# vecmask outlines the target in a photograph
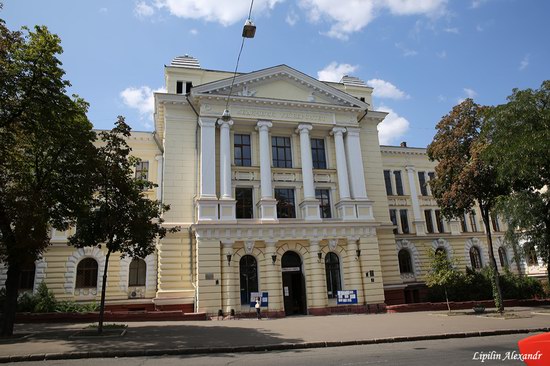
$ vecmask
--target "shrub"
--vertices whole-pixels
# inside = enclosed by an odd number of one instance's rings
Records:
[[[48,289],[46,284],[43,282],[41,282],[38,287],[37,292],[34,296],[35,304],[32,312],[40,313],[51,312],[55,311],[56,306],[57,302],[52,291]]]
[[[70,313],[77,313],[94,312],[99,309],[99,304],[95,302],[93,303],[79,303],[72,301],[62,301],[56,304],[55,312]]]

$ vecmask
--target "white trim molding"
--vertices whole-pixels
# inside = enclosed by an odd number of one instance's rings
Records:
[[[401,239],[396,241],[397,256],[402,248],[403,249],[408,250],[411,256],[411,260],[413,268],[413,273],[415,277],[421,275],[421,269],[420,256],[418,251],[414,243],[410,241],[405,239]],[[400,272],[401,278],[404,280],[408,278],[406,275]]]
[[[472,267],[472,264],[470,260],[470,249],[475,246],[479,249],[480,253],[481,264],[482,268],[489,265],[489,259],[488,252],[486,246],[482,243],[480,239],[474,237],[467,240],[465,246],[465,262],[468,267]]]
[[[80,248],[74,252],[67,258],[64,289],[66,294],[73,294],[76,296],[83,298],[94,298],[97,294],[101,293],[102,285],[102,279],[106,258],[103,252],[98,247],[86,247],[84,248]],[[98,263],[98,276],[96,289],[86,290],[88,289],[76,289],[75,286],[78,262],[86,258],[94,258]]]
[[[144,258],[138,258],[144,260],[146,264],[146,274],[145,291],[155,289],[157,279],[156,262],[156,254],[154,253],[148,255]],[[120,279],[119,286],[122,292],[128,292],[129,290],[128,281],[129,283],[129,268],[130,264],[133,259],[132,257],[125,256],[123,259],[121,255],[120,264]]]
[[[439,247],[444,248],[447,254],[448,259],[451,259],[453,256],[453,250],[450,244],[446,239],[440,238],[432,241],[432,248],[435,252]]]

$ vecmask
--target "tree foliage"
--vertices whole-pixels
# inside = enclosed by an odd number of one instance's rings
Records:
[[[491,266],[493,271],[494,300],[499,311],[504,311],[495,257],[493,251],[490,221],[490,214],[498,197],[507,194],[509,190],[507,185],[498,180],[493,164],[485,158],[484,153],[489,143],[481,134],[489,108],[477,104],[471,99],[467,99],[455,106],[449,114],[443,117],[436,127],[437,131],[433,141],[428,147],[427,152],[430,159],[439,161],[436,167],[436,178],[430,181],[431,188],[444,216],[450,219],[461,217],[466,212],[470,211],[477,205],[480,209],[486,232]]]
[[[119,117],[112,131],[104,131],[99,134],[100,146],[97,151],[94,167],[93,182],[95,193],[86,210],[78,218],[75,234],[69,238],[69,244],[79,248],[84,247],[104,244],[107,250],[104,272],[100,308],[99,333],[102,329],[106,285],[110,253],[119,252],[126,256],[144,258],[155,250],[156,238],[162,238],[169,232],[176,232],[179,228],[166,229],[163,225],[162,214],[170,207],[155,200],[150,200],[147,196],[146,191],[156,186],[142,177],[133,178],[133,168],[140,160],[130,155],[131,149],[127,143],[127,139],[130,135],[131,129],[125,122],[123,117]]]
[[[70,97],[65,93],[70,84],[65,78],[58,56],[62,51],[59,37],[50,33],[46,27],[37,26],[32,30],[23,27],[21,31],[10,31],[0,18],[0,261],[7,265],[6,296],[0,331],[1,335],[12,335],[16,307],[21,267],[38,259],[49,244],[49,235],[52,227],[58,230],[65,230],[71,225],[91,191],[87,166],[94,150],[93,143],[95,135],[86,116],[87,104],[76,96]]]
[[[445,251],[440,251],[428,250],[428,257],[430,261],[430,268],[425,277],[426,285],[429,287],[433,287],[437,286],[443,288],[449,313],[451,310],[449,302],[448,289],[453,287],[465,280],[465,275],[456,268],[456,262],[450,259]]]
[[[508,237],[536,247],[539,255],[547,265],[547,271],[550,280],[550,193],[548,189],[550,185],[550,80],[546,80],[537,91],[530,89],[522,90],[514,89],[506,104],[495,107],[491,114],[484,132],[491,144],[485,154],[495,165],[499,180],[513,186],[513,192],[510,196],[504,197],[498,207],[509,223]]]

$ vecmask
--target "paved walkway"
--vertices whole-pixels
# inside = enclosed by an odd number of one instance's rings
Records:
[[[153,355],[251,351],[298,348],[327,347],[342,345],[407,341],[424,339],[470,337],[488,335],[550,331],[550,307],[534,308],[509,308],[519,317],[510,319],[474,315],[456,311],[460,315],[447,316],[445,312],[429,312],[359,315],[306,316],[277,319],[249,319],[209,321],[163,322],[129,322],[127,332],[123,337],[96,339],[79,339],[69,337],[82,328],[87,324],[17,324],[15,333],[31,333],[25,339],[0,340],[0,362],[48,359]]]

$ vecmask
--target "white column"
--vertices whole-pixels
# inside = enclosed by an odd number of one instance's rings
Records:
[[[216,221],[219,219],[218,208],[218,203],[216,191],[216,181],[215,130],[216,120],[213,118],[206,118],[202,117],[198,119],[201,128],[200,135],[200,194],[197,200],[198,210],[198,221]]]
[[[200,137],[201,138],[200,159],[201,166],[200,173],[201,174],[200,181],[200,198],[217,198],[216,193],[216,170],[215,147],[215,119],[202,117],[198,120],[201,128]]]
[[[346,134],[346,154],[350,181],[351,197],[354,199],[367,199],[367,196],[365,184],[365,177],[360,141],[360,128],[352,128],[348,127]]]
[[[425,223],[422,216],[419,203],[418,192],[416,186],[416,179],[415,181],[416,172],[415,167],[411,165],[405,166],[408,176],[409,187],[412,205],[413,207],[413,222],[417,235],[425,235]],[[435,228],[437,224],[436,221],[432,220]]]
[[[270,221],[272,222],[277,220],[276,201],[273,197],[272,182],[270,149],[271,151],[271,144],[269,136],[269,128],[272,128],[272,123],[268,121],[258,121],[256,129],[259,131],[260,149],[260,167],[261,189],[261,197],[258,205],[261,221]]]
[[[225,199],[232,199],[231,180],[231,158],[230,135],[230,128],[233,124],[232,120],[225,121],[219,120],[218,123],[220,126],[220,198]]]
[[[156,179],[157,187],[156,192],[157,196],[157,200],[161,201],[162,199],[163,176],[163,167],[164,161],[163,156],[164,155],[160,154],[155,156],[155,158],[157,162],[157,181]]]
[[[344,146],[343,137],[343,133],[347,130],[342,127],[334,127],[331,133],[334,137],[335,143],[336,157],[337,169],[339,192],[340,196],[340,200],[345,200],[350,199],[348,176],[347,165],[347,161]]]
[[[304,194],[304,200],[300,204],[303,219],[310,221],[321,221],[319,202],[315,197],[315,193],[313,173],[313,168],[309,132],[312,128],[311,124],[300,124],[296,130],[296,131],[300,136],[301,160],[302,166],[302,175]]]
[[[272,123],[268,121],[259,121],[257,124],[257,130],[259,131],[260,149],[260,164],[261,186],[261,198],[272,198],[272,189],[271,164],[270,153],[271,145],[269,137],[269,130],[272,126]]]
[[[315,199],[315,194],[313,174],[313,169],[311,147],[309,132],[313,127],[309,124],[300,124],[296,131],[300,136],[301,155],[302,173],[304,192],[304,199]]]

